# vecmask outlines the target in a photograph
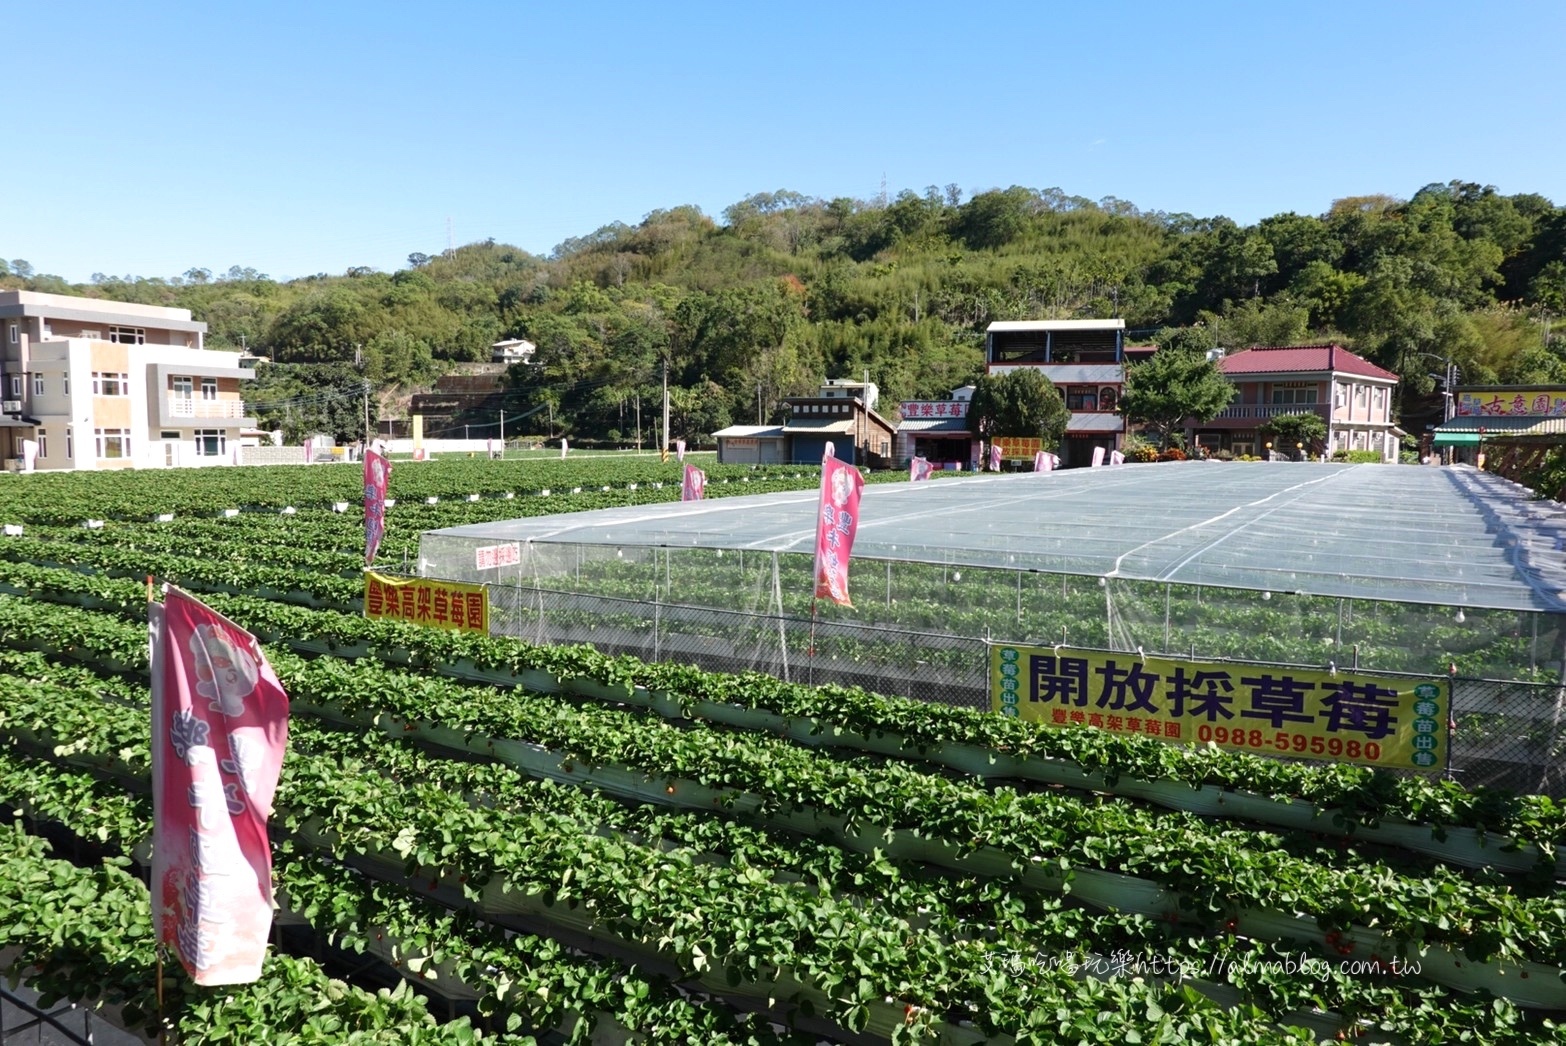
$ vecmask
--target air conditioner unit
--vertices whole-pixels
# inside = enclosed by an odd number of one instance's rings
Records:
[[[21,400],[5,400],[0,402],[0,411],[7,413],[21,413],[23,409],[23,404]]]

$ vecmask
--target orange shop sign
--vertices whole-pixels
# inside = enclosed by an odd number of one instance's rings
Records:
[[[387,619],[439,628],[473,631],[487,634],[489,630],[489,611],[486,586],[428,578],[396,578],[367,570],[364,609],[365,616],[374,619]]]

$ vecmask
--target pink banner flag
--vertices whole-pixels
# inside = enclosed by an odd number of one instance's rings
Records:
[[[910,482],[914,482],[931,479],[933,472],[932,464],[925,458],[917,456],[911,459],[909,477]]]
[[[303,447],[304,462],[308,464],[313,463],[314,457],[314,440],[312,438],[304,440]]]
[[[568,444],[567,439],[563,438],[562,437],[560,447],[560,454],[562,461],[566,458],[568,450]]]
[[[1124,453],[1118,450],[1110,452],[1109,459],[1110,465],[1119,465],[1124,463]]]
[[[1046,472],[1052,470],[1051,455],[1045,451],[1041,450],[1035,453],[1034,462],[1034,472]]]
[[[686,450],[686,443],[683,439],[675,441],[677,461],[683,462]]]
[[[706,480],[705,472],[691,465],[685,465],[681,495],[681,501],[698,501],[704,499]]]
[[[1094,447],[1091,465],[1093,467],[1099,467],[1104,464],[1105,456],[1105,448],[1101,447]]]
[[[250,983],[259,978],[272,923],[271,859],[267,827],[287,740],[289,707],[287,697],[254,637],[181,590],[165,585],[165,602],[148,604],[151,661],[153,818],[152,901],[157,940],[171,946],[196,984],[206,986]]]
[[[818,530],[815,557],[816,597],[826,597],[843,606],[852,606],[849,596],[849,567],[853,542],[857,531],[860,499],[864,481],[857,468],[836,459],[832,443],[828,442],[825,450],[818,515]]]
[[[992,442],[989,451],[989,470],[998,472],[1001,470],[1002,456],[1002,449],[997,445]]]
[[[366,566],[373,563],[384,534],[386,493],[391,467],[389,461],[374,449],[366,452],[364,466],[364,512],[366,541],[365,554]]]

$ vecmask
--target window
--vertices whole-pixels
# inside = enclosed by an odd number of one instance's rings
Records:
[[[68,426],[66,434],[66,458],[69,459],[73,458],[73,434],[71,428]]]
[[[1093,412],[1098,410],[1098,398],[1096,388],[1089,386],[1068,386],[1067,397],[1067,410]]]
[[[1118,399],[1118,389],[1113,386],[1106,386],[1099,389],[1098,402],[1099,410],[1103,412],[1115,412]]]
[[[97,457],[101,459],[126,458],[130,456],[130,430],[122,428],[106,429],[100,428],[95,430],[97,449]]]
[[[201,387],[202,399],[208,401],[215,401],[218,397],[218,384],[216,378],[208,377],[204,377],[201,382]]]
[[[70,394],[70,376],[68,372],[63,376],[63,391],[64,395],[69,396]]]
[[[41,374],[34,374],[32,384],[32,394],[36,397],[44,395],[44,380]]]
[[[11,344],[19,344],[19,325],[14,323],[9,325],[9,340]]]
[[[173,392],[176,397],[184,399],[193,399],[193,377],[186,375],[177,375],[172,377],[171,382]]]
[[[1334,383],[1333,387],[1334,407],[1344,407],[1347,403],[1347,386],[1339,383]]]
[[[141,328],[110,326],[109,331],[109,339],[111,343],[140,345],[145,343],[145,330]]]
[[[884,439],[880,441],[880,450],[879,452],[882,457],[888,456],[890,451],[890,442]]]
[[[48,456],[48,437],[47,430],[43,428],[39,428],[37,432],[38,457],[45,458]]]
[[[128,385],[128,375],[122,373],[102,372],[93,372],[93,394],[105,396],[129,396]]]
[[[224,430],[218,429],[203,430],[199,429],[194,431],[196,456],[221,457],[226,453],[226,434]]]
[[[181,434],[177,431],[160,431],[160,439],[167,441],[177,441],[181,438]]]
[[[1317,403],[1319,389],[1313,385],[1307,387],[1274,385],[1272,392],[1272,405],[1313,405]]]
[[[1364,385],[1356,385],[1354,388],[1354,400],[1356,405],[1364,405],[1366,401],[1366,391],[1367,387]]]
[[[8,397],[14,399],[19,399],[22,395],[22,375],[10,375],[8,386]]]

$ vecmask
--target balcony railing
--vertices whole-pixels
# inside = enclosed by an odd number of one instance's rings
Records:
[[[170,396],[168,400],[168,413],[170,417],[239,419],[245,417],[243,401],[236,399],[206,399],[178,396]]]
[[[1328,418],[1326,404],[1254,404],[1230,406],[1219,412],[1217,419],[1246,419],[1265,420],[1285,415],[1306,413],[1315,414],[1324,419]]]

